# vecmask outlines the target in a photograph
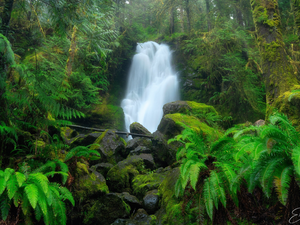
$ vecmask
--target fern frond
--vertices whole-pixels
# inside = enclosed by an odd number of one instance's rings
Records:
[[[26,186],[24,190],[31,205],[34,210],[37,204],[38,198],[38,187],[34,184],[30,184]]]
[[[292,160],[294,167],[295,171],[299,176],[300,174],[300,146],[298,146],[292,150]]]
[[[61,194],[61,198],[64,200],[66,199],[70,201],[73,206],[75,205],[75,202],[73,197],[70,191],[65,187],[61,187],[59,190]]]
[[[10,201],[5,195],[1,195],[0,198],[0,206],[2,219],[5,221],[7,218],[9,213],[10,205]]]
[[[11,200],[14,196],[19,187],[18,184],[16,177],[17,176],[12,175],[8,181],[7,182],[7,190],[9,199]]]
[[[4,177],[0,177],[0,195],[2,195],[2,194],[6,188],[7,183],[6,182]]]
[[[16,177],[19,187],[21,187],[24,182],[26,181],[26,177],[23,173],[17,172],[15,173]],[[1,187],[1,183],[0,185]]]
[[[213,199],[211,194],[210,177],[209,177],[204,180],[203,195],[206,208],[207,213],[209,216],[212,221],[213,211]]]
[[[293,165],[289,166],[283,165],[285,166],[281,171],[279,175],[274,177],[274,183],[278,197],[279,201],[284,205],[286,205],[286,203],[288,196],[288,192],[290,184],[292,173],[293,175]]]
[[[28,176],[28,182],[31,182],[35,184],[36,186],[41,188],[46,195],[48,191],[49,182],[48,178],[43,174],[39,173],[33,173]]]

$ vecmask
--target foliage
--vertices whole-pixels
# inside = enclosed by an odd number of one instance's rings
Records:
[[[43,217],[45,224],[66,224],[66,207],[64,201],[69,200],[73,205],[75,204],[72,195],[67,188],[61,186],[57,183],[49,182],[47,176],[52,176],[56,173],[60,173],[67,177],[67,173],[63,172],[58,172],[52,171],[45,174],[37,171],[42,171],[48,166],[53,169],[53,165],[51,161],[44,166],[44,167],[32,172],[25,171],[21,172],[16,171],[10,168],[6,168],[4,171],[0,170],[0,184],[1,217],[4,221],[6,220],[11,208],[13,205],[17,208],[21,208],[25,218],[30,219],[32,209],[34,210],[35,218],[39,221]]]
[[[73,158],[78,158],[83,157],[90,160],[95,160],[100,159],[100,154],[97,150],[93,150],[89,149],[89,146],[78,146],[73,148],[66,154],[64,161],[67,162],[71,160]],[[97,144],[92,144],[95,145]]]

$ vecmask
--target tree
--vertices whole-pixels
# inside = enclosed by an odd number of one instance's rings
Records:
[[[281,20],[277,1],[269,0],[251,0],[252,12],[256,30],[257,40],[260,52],[262,63],[262,69],[264,73],[266,91],[267,111],[266,118],[270,115],[274,108],[278,108],[282,112],[286,113],[293,118],[292,121],[294,124],[299,125],[299,121],[297,121],[299,114],[298,110],[294,110],[294,108],[298,98],[294,98],[294,102],[290,102],[289,96],[291,95],[291,91],[300,88],[299,83],[296,77],[296,72],[294,71],[284,47],[281,24]]]

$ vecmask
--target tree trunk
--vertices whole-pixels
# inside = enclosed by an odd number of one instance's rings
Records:
[[[241,4],[240,0],[236,0],[235,4],[234,5],[236,14],[236,18],[238,23],[240,26],[244,26],[242,13],[241,8]]]
[[[4,9],[2,14],[2,18],[1,33],[6,36],[7,36],[7,34],[8,30],[11,17],[11,14],[13,6],[14,0],[5,0]]]
[[[69,78],[72,73],[72,67],[74,60],[76,52],[76,35],[77,29],[75,25],[73,28],[73,31],[71,41],[69,52],[69,56],[67,60],[67,64],[66,69],[67,77]]]
[[[208,33],[211,29],[211,22],[210,11],[210,7],[209,0],[205,0],[206,6],[207,21],[207,23]]]
[[[187,23],[188,29],[188,33],[190,33],[191,27],[190,15],[189,0],[185,0],[185,8],[187,16]]]
[[[295,24],[296,35],[297,33],[299,36],[300,32],[300,0],[292,0],[292,8]]]
[[[180,7],[180,17],[181,29],[181,33],[184,33],[184,11],[181,5]]]
[[[175,15],[173,14],[175,14],[174,10],[175,12],[175,8],[172,3],[172,7],[170,9],[170,35],[171,35],[175,32],[175,28],[174,23]]]
[[[296,78],[296,73],[293,69],[288,59],[288,57],[285,51],[281,28],[281,22],[277,0],[251,0],[252,13],[257,35],[257,40],[262,61],[262,69],[264,73],[266,92],[267,110],[266,117],[267,119],[274,108],[278,108],[280,112],[286,113],[296,121],[294,121],[296,126],[299,122],[299,110],[294,110],[295,105],[299,103],[288,102],[288,98],[291,94],[291,90],[300,89],[300,87]],[[298,122],[296,122],[297,118]]]

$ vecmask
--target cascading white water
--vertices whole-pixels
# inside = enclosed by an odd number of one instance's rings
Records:
[[[129,125],[134,122],[138,122],[148,129],[152,134],[157,128],[163,115],[163,105],[169,102],[179,100],[179,85],[177,75],[172,69],[171,62],[171,56],[172,54],[168,46],[164,44],[158,44],[154,42],[147,42],[145,43],[138,43],[136,50],[137,54],[134,56],[130,71],[126,95],[121,104],[125,115],[125,122],[126,128],[129,132]]]

